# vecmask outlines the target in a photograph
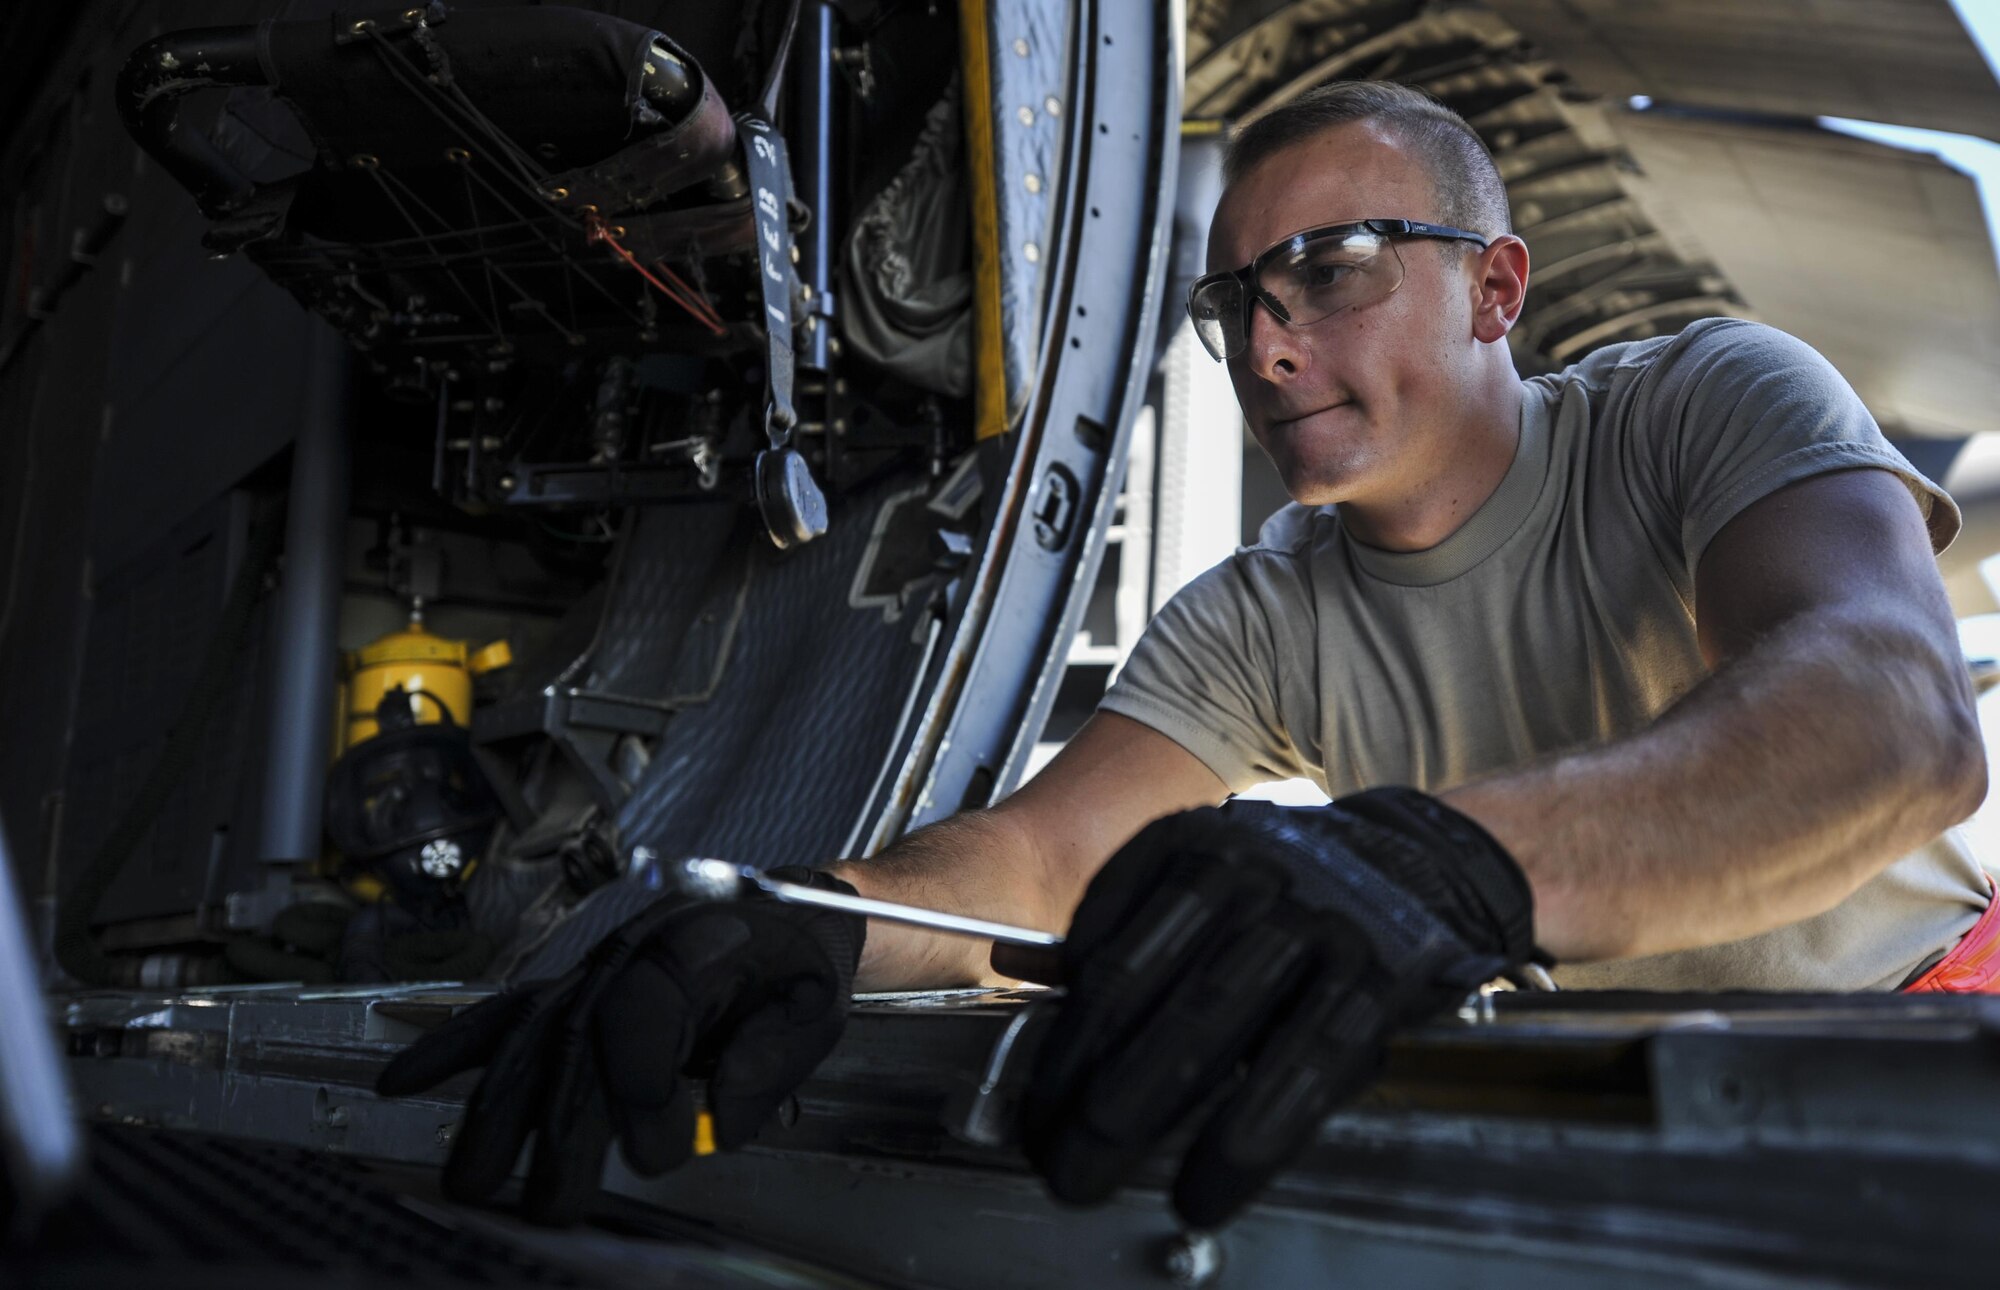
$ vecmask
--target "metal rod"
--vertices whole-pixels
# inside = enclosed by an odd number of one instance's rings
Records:
[[[776,880],[752,868],[710,858],[685,861],[682,887],[692,893],[724,897],[740,884],[748,884],[781,902],[822,908],[1013,945],[1036,947],[1059,947],[1064,938],[1048,932]]]
[[[350,443],[346,394],[348,363],[345,342],[330,326],[313,326],[291,472],[283,575],[276,600],[273,639],[277,650],[269,674],[262,817],[257,858],[264,862],[297,863],[318,859],[321,851],[322,801],[332,742],[339,606],[350,490]]]

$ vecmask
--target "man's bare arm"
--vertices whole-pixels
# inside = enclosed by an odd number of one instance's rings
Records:
[[[1092,874],[1144,825],[1167,813],[1222,801],[1228,788],[1205,764],[1167,737],[1125,717],[1099,712],[1034,779],[995,807],[961,814],[916,832],[870,860],[845,862],[830,869],[865,895],[1056,931],[1064,930]],[[1001,980],[989,969],[989,943],[871,920],[855,988],[873,990],[991,983]]]
[[[1894,859],[1971,813],[1985,792],[1986,772],[1970,685],[1921,517],[1901,482],[1885,471],[1855,470],[1803,480],[1748,507],[1714,538],[1697,569],[1697,625],[1713,674],[1643,733],[1470,784],[1445,799],[1483,824],[1521,861],[1535,891],[1539,943],[1560,959],[1583,960],[1645,955],[1733,940],[1811,917],[1835,905]]]

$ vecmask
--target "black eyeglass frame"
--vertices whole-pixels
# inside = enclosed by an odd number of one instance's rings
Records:
[[[1403,219],[1376,218],[1322,226],[1286,235],[1258,254],[1250,263],[1238,269],[1217,271],[1197,278],[1189,287],[1186,308],[1199,333],[1199,319],[1194,318],[1194,304],[1197,294],[1216,282],[1233,279],[1243,287],[1243,312],[1240,334],[1247,341],[1251,325],[1251,311],[1260,301],[1281,324],[1289,325],[1293,322],[1283,304],[1259,285],[1258,274],[1262,267],[1281,251],[1292,249],[1309,242],[1365,230],[1387,238],[1414,237],[1472,242],[1484,251],[1493,241],[1484,235],[1450,226]],[[1219,361],[1226,361],[1227,355],[1213,355]]]

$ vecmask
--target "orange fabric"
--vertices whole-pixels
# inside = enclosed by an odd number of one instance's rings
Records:
[[[2000,895],[1994,895],[1982,916],[1945,957],[1903,991],[1907,993],[2000,993]],[[1994,887],[1989,875],[1989,891]]]

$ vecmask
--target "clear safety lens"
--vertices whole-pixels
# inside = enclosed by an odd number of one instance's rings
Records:
[[[1313,239],[1294,238],[1260,257],[1257,269],[1258,286],[1281,303],[1295,325],[1308,325],[1346,309],[1369,304],[1388,296],[1400,285],[1403,266],[1389,239],[1365,229]]]
[[[1219,361],[1241,351],[1244,339],[1245,295],[1242,283],[1232,276],[1222,275],[1197,282],[1189,295],[1188,310],[1199,339],[1206,350]]]
[[[1318,322],[1345,309],[1368,305],[1393,293],[1401,283],[1404,265],[1389,238],[1361,227],[1330,235],[1305,233],[1286,239],[1259,256],[1252,269],[1258,291],[1250,295],[1238,273],[1220,273],[1197,280],[1189,294],[1188,309],[1203,347],[1219,361],[1237,356],[1247,346],[1251,309],[1263,303],[1281,323],[1297,326]]]

